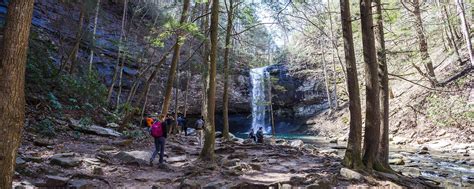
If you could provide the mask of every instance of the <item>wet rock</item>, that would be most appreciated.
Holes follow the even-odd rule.
[[[329,143],[337,143],[339,141],[336,139],[333,139],[329,140]]]
[[[242,182],[230,187],[230,189],[263,189],[274,188],[278,188],[279,183],[275,184],[268,184],[256,183]]]
[[[181,189],[200,189],[201,187],[200,183],[197,181],[196,180],[184,179],[181,183],[179,187]]]
[[[26,165],[26,161],[20,157],[17,157],[16,160],[16,167],[19,168],[24,168]]]
[[[394,165],[404,165],[405,163],[403,159],[399,158],[394,158],[396,159],[391,159],[389,160],[389,164]]]
[[[345,177],[346,179],[353,180],[359,180],[363,179],[363,175],[355,171],[345,168],[341,168],[340,172],[341,176]]]
[[[51,140],[41,138],[37,139],[39,138],[35,139],[34,138],[33,144],[37,146],[44,147],[50,146],[54,144],[50,141]]]
[[[94,175],[104,175],[104,172],[102,168],[100,167],[94,167],[93,171],[92,171]]]
[[[202,189],[215,189],[226,188],[223,186],[227,183],[224,181],[214,181],[216,182],[212,182],[207,184],[202,187]]]
[[[57,165],[65,168],[69,168],[76,167],[82,164],[82,160],[75,157],[73,156],[76,156],[72,153],[66,153],[62,154],[58,154],[54,155],[50,158],[50,163],[53,165]]]
[[[300,149],[303,147],[304,143],[302,140],[293,140],[292,142],[291,140],[290,146],[293,147]]]
[[[44,159],[40,157],[27,156],[23,158],[25,159],[23,160],[30,162],[40,163],[44,161]]]
[[[269,164],[277,164],[278,163],[277,159],[269,159],[267,160]]]
[[[113,157],[116,159],[117,159],[126,164],[133,164],[144,165],[148,164],[148,162],[151,156],[150,152],[142,151],[133,151],[125,152],[127,151],[123,151],[118,153]]]
[[[49,175],[45,177],[45,186],[48,187],[62,187],[66,186],[68,181],[69,181],[69,178],[57,176],[53,176]]]
[[[252,163],[250,165],[253,170],[260,171],[262,170],[262,166],[260,164],[256,164]]]
[[[88,180],[80,179],[76,179],[78,180],[72,180],[68,182],[68,189],[95,189],[94,185]]]

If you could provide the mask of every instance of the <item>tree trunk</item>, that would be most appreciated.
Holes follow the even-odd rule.
[[[170,69],[168,74],[168,78],[165,92],[164,97],[162,109],[162,113],[167,113],[170,105],[172,90],[174,81],[176,76],[177,68],[178,62],[179,64],[180,50],[181,45],[184,41],[183,42],[181,38],[183,34],[182,35],[182,31],[177,31],[176,43],[174,47],[174,51]],[[183,5],[182,13],[181,15],[180,22],[181,26],[186,21],[190,4],[190,0],[184,0]]]
[[[160,69],[161,65],[163,65],[166,61],[167,56],[170,54],[170,51],[167,51],[162,57],[159,62],[156,66],[151,74],[148,78],[146,82],[145,83],[144,87],[144,91],[142,92],[140,96],[136,102],[136,104],[140,104],[143,99],[144,99],[147,94],[147,90],[149,89],[151,84],[157,75],[157,74]]]
[[[223,102],[223,117],[224,121],[223,132],[223,137],[226,141],[230,139],[229,130],[229,122],[228,118],[229,104],[229,97],[228,93],[229,83],[229,74],[230,70],[229,65],[229,60],[231,44],[231,37],[233,26],[232,22],[233,18],[233,0],[229,0],[229,6],[227,12],[227,24],[225,42],[224,63],[224,81]]]
[[[270,73],[266,72],[269,74],[268,78],[268,93],[269,103],[271,124],[272,130],[272,134],[274,138],[276,134],[275,126],[274,117],[273,109],[272,96],[272,83],[273,81],[271,77]]]
[[[6,16],[6,24],[4,30],[3,42],[0,51],[0,96],[2,100],[0,100],[0,130],[2,134],[0,138],[0,188],[4,189],[8,189],[12,188],[12,178],[14,173],[17,151],[20,144],[21,136],[21,132],[23,128],[25,115],[25,95],[24,91],[26,62],[29,36],[34,5],[34,0],[11,0],[8,6],[8,12]]]
[[[77,63],[77,59],[78,53],[82,39],[83,33],[83,28],[86,8],[84,2],[81,5],[79,20],[79,24],[77,33],[76,34],[76,41],[71,53],[70,54],[68,58],[70,60],[71,64],[69,69],[69,73],[72,74],[73,73]]]
[[[381,117],[380,142],[377,157],[376,163],[374,168],[379,171],[389,172],[391,171],[388,160],[389,160],[389,88],[388,69],[387,65],[385,43],[383,25],[382,6],[380,0],[372,0],[375,4],[375,18],[377,24],[375,28],[375,35],[377,47],[377,58],[381,74],[380,78],[381,92]]]
[[[116,101],[116,109],[119,109],[120,102],[122,90],[123,71],[124,66],[126,61],[128,60],[126,52],[123,52],[122,61],[120,65],[119,74],[118,85],[118,89],[119,89],[117,94]]]
[[[210,46],[208,38],[205,38],[203,44],[204,42],[203,47],[201,52],[202,56],[202,61],[203,61],[201,73],[202,73],[202,99],[201,114],[204,118],[204,120],[207,120],[207,99],[206,101],[207,93],[207,89],[208,85],[207,84],[209,80],[208,68],[209,66],[209,46]],[[206,15],[202,20],[201,25],[201,29],[206,37],[207,35],[208,37],[209,25],[209,16]],[[208,13],[210,4],[209,1],[204,3],[203,4],[202,15],[204,15]]]
[[[191,71],[188,71],[186,83],[185,92],[184,106],[184,110],[183,112],[185,118],[187,116],[188,102],[188,96],[190,81],[192,76]]]
[[[323,72],[325,80],[325,85],[326,93],[329,105],[329,106],[332,110],[333,106],[331,95],[329,88],[329,79],[327,71],[327,64],[325,58],[325,54],[324,47],[321,42],[322,55],[321,58],[323,65]]]
[[[465,13],[465,9],[463,0],[456,0],[456,3],[459,15],[461,22],[461,26],[466,43],[471,63],[471,67],[472,65],[474,68],[474,58],[472,48],[472,44],[470,36],[470,30],[469,26],[466,21]]]
[[[426,38],[424,34],[423,21],[422,22],[421,11],[419,1],[420,0],[413,0],[413,13],[415,17],[415,28],[419,44],[419,49],[422,61],[427,73],[426,75],[430,82],[432,86],[435,86],[439,83],[437,82],[432,61],[428,51],[428,46]]]
[[[210,38],[211,43],[209,71],[209,79],[207,99],[207,113],[206,130],[205,141],[204,145],[200,154],[200,158],[205,161],[214,161],[215,159],[214,155],[215,145],[215,108],[216,86],[216,73],[217,61],[218,43],[219,5],[219,0],[213,0],[212,3],[211,15]]]
[[[100,6],[101,0],[97,0],[96,9],[95,11],[94,24],[92,36],[91,47],[89,63],[89,75],[91,75],[92,71],[93,60],[94,56],[94,52],[96,40],[96,35],[98,19],[100,8]]]
[[[112,96],[112,94],[114,90],[115,83],[117,78],[119,67],[121,59],[122,43],[123,38],[125,34],[124,35],[125,27],[125,22],[128,5],[128,0],[124,0],[124,7],[123,11],[121,29],[121,33],[119,39],[118,52],[117,56],[117,60],[116,64],[114,68],[114,74],[111,83],[111,85],[108,91],[107,101],[109,102]]]
[[[343,32],[344,44],[345,60],[346,64],[347,80],[346,80],[348,89],[349,97],[350,123],[350,128],[348,140],[347,149],[344,157],[343,164],[347,167],[355,169],[359,169],[363,168],[361,157],[362,126],[361,107],[360,97],[359,90],[359,86],[356,63],[354,48],[353,37],[353,33],[351,20],[350,5],[350,0],[340,0],[342,34]]]
[[[372,170],[374,161],[376,160],[376,156],[378,151],[380,135],[380,107],[379,90],[378,69],[375,46],[374,35],[372,12],[371,4],[371,0],[361,0],[360,3],[362,41],[363,43],[363,53],[365,65],[366,77],[366,113],[364,145],[364,149],[363,162],[367,169]]]
[[[442,9],[441,11],[443,23],[444,26],[446,31],[447,38],[450,42],[448,43],[453,47],[456,54],[458,58],[458,61],[462,62],[461,61],[461,57],[460,55],[458,46],[457,46],[455,37],[453,33],[453,29],[450,22],[449,15],[447,10],[446,5],[442,4],[441,6],[440,0],[438,0],[437,3],[438,6]]]

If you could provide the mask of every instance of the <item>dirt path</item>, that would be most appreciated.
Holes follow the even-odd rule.
[[[222,142],[218,138],[216,145],[216,159],[215,163],[202,162],[197,158],[201,149],[194,136],[176,136],[167,140],[166,149],[166,167],[156,165],[158,157],[155,161],[153,168],[148,163],[153,147],[151,140],[137,141],[91,135],[82,135],[78,138],[73,137],[78,133],[67,131],[54,139],[49,141],[28,133],[24,134],[26,139],[19,150],[20,158],[14,185],[25,188],[44,187],[49,188],[53,187],[88,188],[235,188],[257,188],[301,186],[309,188],[326,188],[330,186],[379,186],[386,185],[397,186],[392,183],[362,180],[351,180],[339,174],[342,167],[339,159],[334,153],[321,151],[315,146],[296,142],[290,144],[286,141],[279,141],[280,144],[244,144],[237,142]]]

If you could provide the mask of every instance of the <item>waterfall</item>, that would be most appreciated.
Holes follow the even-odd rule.
[[[250,69],[250,76],[252,84],[252,127],[255,132],[261,127],[263,127],[265,133],[269,133],[271,130],[271,126],[266,123],[266,109],[268,103],[266,97],[268,88],[267,90],[265,83],[269,75],[267,71],[267,67],[259,67],[261,68]]]

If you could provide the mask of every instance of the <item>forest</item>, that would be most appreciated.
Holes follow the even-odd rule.
[[[61,188],[81,189],[98,188],[233,188],[474,188],[474,59],[471,27],[474,22],[474,4],[464,0],[219,0],[0,0],[0,157],[0,189]]]

